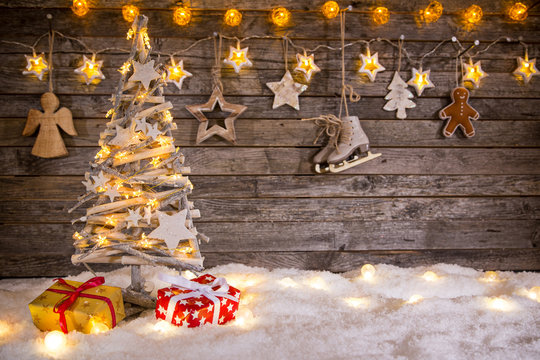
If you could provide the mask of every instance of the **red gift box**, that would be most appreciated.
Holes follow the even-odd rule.
[[[207,323],[214,324],[224,324],[235,318],[239,303],[240,294],[239,290],[227,284],[225,278],[217,278],[209,274],[203,275],[190,281],[180,276],[172,276],[160,274],[158,279],[170,283],[171,287],[159,289],[157,293],[156,312],[156,318],[165,320],[174,325],[181,326],[196,327]]]

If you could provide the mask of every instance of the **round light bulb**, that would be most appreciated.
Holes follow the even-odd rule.
[[[45,336],[44,340],[44,344],[48,351],[57,351],[64,347],[66,345],[67,339],[66,341],[66,336],[63,332],[56,330],[50,332]]]
[[[275,25],[280,26],[286,26],[289,22],[291,17],[291,13],[286,8],[282,7],[277,7],[279,8],[274,8],[271,13],[271,20]]]
[[[108,326],[102,322],[94,321],[93,322],[90,333],[93,334],[97,334],[109,331],[110,330]]]
[[[322,12],[325,17],[329,19],[334,18],[339,14],[340,9],[338,3],[335,1],[328,1],[326,2],[325,2],[321,9]]]
[[[424,21],[427,23],[432,23],[438,21],[438,20],[441,16],[443,12],[443,7],[441,3],[437,1],[431,1],[427,7],[423,10],[420,11]]]
[[[129,22],[133,22],[135,18],[139,15],[139,9],[138,7],[134,5],[128,4],[129,5],[124,5],[122,8],[122,13],[124,20],[128,21]]]
[[[465,10],[464,17],[465,21],[469,23],[470,24],[475,24],[479,23],[483,16],[483,12],[480,6],[474,4]]]
[[[515,21],[522,21],[526,19],[528,15],[528,10],[527,6],[520,2],[517,2],[511,6],[508,10],[508,14],[509,18]]]
[[[74,14],[81,17],[85,15],[89,12],[89,8],[88,4],[86,0],[74,0],[71,8]]]
[[[389,10],[385,7],[377,7],[377,8],[373,10],[372,15],[373,20],[376,24],[381,25],[387,23],[389,20],[390,15]]]
[[[181,26],[185,26],[188,25],[191,20],[192,16],[191,10],[187,7],[177,7],[174,12],[173,15],[173,21],[177,24]]]
[[[236,315],[235,318],[235,324],[241,327],[246,327],[250,323],[253,318],[253,314],[251,310],[247,307],[243,307],[238,310]]]
[[[407,303],[411,304],[415,304],[418,303],[424,299],[423,296],[422,296],[418,294],[415,294],[411,296],[407,302]]]
[[[438,276],[435,272],[431,271],[426,271],[422,276],[423,279],[427,281],[434,281],[438,280],[439,277]]]
[[[363,279],[367,280],[371,280],[374,278],[376,271],[375,267],[373,265],[369,264],[362,265],[361,272]]]
[[[497,272],[493,271],[486,271],[482,280],[486,282],[496,282],[500,281],[499,275]]]
[[[540,286],[537,286],[533,287],[529,290],[528,295],[529,298],[537,301],[540,302]]]
[[[224,21],[227,25],[232,26],[237,26],[241,23],[242,17],[242,16],[241,12],[235,9],[228,9],[224,16]]]
[[[495,297],[493,298],[489,298],[487,301],[487,305],[491,310],[502,311],[508,311],[512,310],[512,304],[507,300],[499,297]]]

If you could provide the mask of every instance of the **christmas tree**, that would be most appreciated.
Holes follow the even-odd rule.
[[[408,99],[413,98],[413,94],[407,89],[408,85],[403,80],[400,76],[397,70],[394,74],[393,79],[387,89],[391,91],[385,96],[385,100],[390,100],[384,105],[383,109],[387,111],[393,111],[397,110],[396,116],[400,119],[404,119],[407,117],[406,110],[408,108],[413,108],[417,105],[412,101]]]
[[[114,105],[107,115],[112,117],[100,137],[99,144],[101,148],[91,165],[91,170],[85,174],[86,193],[80,197],[78,203],[70,212],[88,201],[94,201],[80,220],[85,222],[85,226],[74,234],[76,253],[72,258],[72,263],[118,263],[132,266],[132,287],[141,290],[139,265],[147,264],[172,266],[178,269],[202,270],[203,261],[199,249],[199,240],[209,240],[202,234],[198,233],[191,219],[201,216],[187,198],[193,187],[187,176],[189,168],[183,166],[184,157],[173,144],[172,130],[177,129],[170,112],[173,106],[162,97],[166,79],[166,72],[161,65],[155,66],[149,55],[150,47],[146,24],[148,18],[141,16],[135,20],[128,34],[128,39],[133,39],[131,52],[128,59],[119,70],[121,76],[116,92],[111,99]]]

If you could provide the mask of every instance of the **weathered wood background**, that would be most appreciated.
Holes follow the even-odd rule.
[[[517,56],[523,56],[523,48],[516,43],[500,43],[478,58],[489,75],[473,93],[470,103],[482,116],[475,124],[477,135],[469,140],[459,134],[447,139],[440,134],[443,124],[436,113],[449,102],[449,93],[454,83],[454,49],[449,43],[424,61],[424,68],[430,68],[436,88],[426,90],[405,120],[396,120],[393,113],[382,111],[386,88],[397,65],[397,50],[385,43],[372,44],[386,70],[372,84],[356,74],[361,46],[350,47],[346,60],[347,77],[363,98],[349,108],[360,119],[374,149],[384,156],[339,175],[314,175],[310,161],[320,145],[312,144],[318,129],[300,118],[338,112],[340,79],[339,52],[317,51],[315,60],[321,68],[300,100],[300,112],[285,106],[272,111],[273,95],[264,83],[281,79],[284,70],[281,40],[255,39],[246,42],[254,66],[237,75],[228,68],[222,70],[226,98],[249,108],[236,122],[238,146],[214,138],[195,146],[197,123],[183,106],[206,101],[211,89],[210,71],[213,61],[212,42],[205,42],[182,56],[186,69],[193,73],[180,92],[171,84],[166,95],[173,104],[178,129],[174,135],[193,170],[194,200],[203,215],[196,227],[211,237],[211,243],[201,245],[208,266],[233,262],[270,267],[290,267],[346,271],[367,262],[409,266],[444,262],[489,269],[540,270],[540,75],[525,86],[512,76]],[[72,109],[79,137],[64,136],[70,157],[45,161],[29,154],[35,138],[21,137],[28,109],[39,108],[39,96],[47,90],[47,83],[21,74],[28,49],[0,42],[0,185],[2,189],[0,231],[0,276],[37,276],[62,275],[83,270],[70,264],[72,217],[66,210],[84,190],[81,179],[97,149],[98,135],[104,128],[108,99],[114,89],[125,54],[118,52],[103,54],[105,81],[87,87],[72,70],[80,65],[83,54],[89,55],[75,42],[56,39],[54,86],[62,105]],[[154,49],[170,53],[217,31],[233,36],[288,34],[297,44],[310,48],[322,43],[339,47],[339,20],[324,20],[318,11],[323,0],[213,1],[193,0],[191,5],[208,10],[195,12],[192,24],[184,29],[172,23],[172,1],[135,1],[149,18],[149,31]],[[500,36],[521,37],[530,45],[529,56],[540,58],[540,18],[536,9],[524,23],[512,23],[503,16],[503,1],[475,1],[484,8],[485,18],[477,28],[468,32],[459,25],[458,11],[469,5],[457,0],[443,1],[445,13],[435,25],[423,26],[416,23],[413,14],[429,1],[407,2],[392,0],[383,2],[392,12],[389,24],[374,27],[368,13],[376,1],[340,1],[342,6],[353,3],[355,11],[347,16],[347,41],[385,37],[395,41],[404,33],[406,38],[405,46],[413,57],[423,54],[442,40],[455,35],[468,43],[477,38],[484,44]],[[70,1],[0,1],[0,39],[30,43],[47,30],[46,14],[53,14],[55,30],[80,38],[94,48],[130,47],[124,36],[129,26],[122,18],[120,8],[126,1],[94,1],[95,9],[80,19],[69,10]],[[293,9],[293,25],[280,31],[269,24],[266,9],[279,4]],[[223,9],[233,5],[245,12],[242,25],[235,30],[222,25]],[[408,80],[412,64],[403,59],[402,76]],[[289,67],[293,68],[294,50],[289,51]],[[46,40],[37,49],[46,51]],[[230,42],[224,41],[224,55]]]

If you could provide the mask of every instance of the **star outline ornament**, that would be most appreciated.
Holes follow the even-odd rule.
[[[26,55],[25,56],[27,63],[24,72],[23,70],[23,75],[29,75],[34,74],[41,82],[43,79],[43,75],[49,72],[50,68],[48,63],[45,58],[45,56],[42,52],[41,54],[32,56]]]
[[[430,69],[423,71],[421,66],[419,70],[413,67],[411,71],[412,71],[412,75],[411,79],[407,81],[407,84],[414,88],[417,94],[417,96],[421,96],[424,90],[428,88],[434,88],[435,86],[430,79]]]
[[[473,64],[471,60],[469,64],[463,64],[465,68],[463,78],[463,82],[467,81],[471,83],[475,89],[480,87],[480,80],[488,76],[488,74],[484,72],[481,66],[481,59]]]
[[[159,226],[152,231],[147,237],[150,238],[163,240],[168,248],[171,252],[175,250],[181,240],[192,239],[196,239],[196,235],[191,232],[185,225],[187,213],[187,208],[172,215],[160,211],[156,211],[158,219]]]
[[[240,49],[238,45],[237,47],[230,46],[229,56],[223,60],[224,63],[233,67],[235,72],[239,73],[242,67],[251,67],[252,63],[247,56],[247,54],[249,47],[247,47]]]
[[[525,59],[519,56],[517,60],[518,65],[516,69],[513,73],[516,77],[517,76],[521,77],[524,83],[528,84],[532,77],[538,74],[538,70],[536,67],[536,58],[529,60],[526,54]]]
[[[277,82],[270,82],[266,83],[267,87],[274,93],[274,99],[272,109],[275,109],[283,105],[288,105],[292,107],[296,110],[300,110],[299,103],[299,95],[305,91],[308,87],[307,85],[298,83],[294,81],[291,74],[288,69],[281,80]]]
[[[299,71],[303,73],[306,81],[310,81],[313,74],[319,72],[320,72],[320,68],[315,64],[314,59],[314,53],[308,56],[297,53],[296,55],[297,61],[297,65],[294,70]]]
[[[104,60],[97,61],[96,62],[94,58],[90,59],[83,55],[83,64],[78,68],[74,70],[75,73],[84,77],[86,85],[90,85],[94,79],[98,79],[102,80],[106,78],[105,77],[101,70],[102,65]]]
[[[180,91],[182,88],[183,82],[186,78],[194,76],[191,73],[184,69],[183,60],[180,60],[176,65],[173,60],[171,63],[172,64],[167,66],[167,83],[173,83]]]
[[[226,101],[219,87],[215,86],[209,99],[205,104],[186,105],[186,109],[196,118],[200,121],[198,129],[196,143],[199,144],[211,137],[215,135],[219,136],[236,145],[236,137],[234,125],[234,122],[248,107],[240,104],[233,104]],[[224,120],[225,128],[222,127],[216,124],[208,129],[208,118],[204,115],[203,111],[210,112],[214,110],[216,104],[219,104],[221,111],[231,112]]]
[[[137,81],[141,82],[145,89],[148,90],[150,85],[150,82],[161,77],[159,73],[154,70],[154,64],[155,60],[151,60],[146,63],[142,64],[136,61],[133,61],[133,73],[128,81]]]
[[[362,74],[366,74],[371,82],[374,82],[377,74],[378,73],[386,70],[384,66],[379,63],[377,51],[372,56],[368,49],[367,55],[361,53],[360,55],[362,64],[358,72]]]

